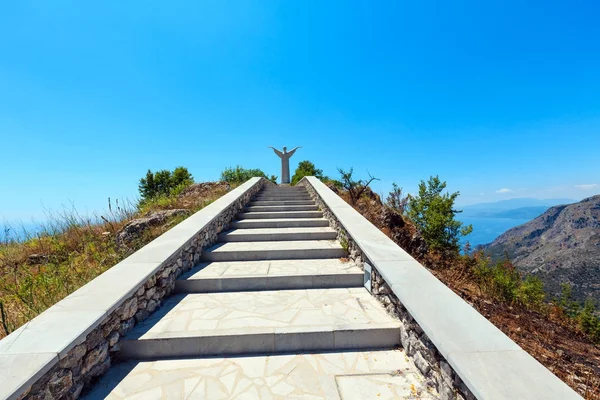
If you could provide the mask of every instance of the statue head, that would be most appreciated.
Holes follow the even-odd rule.
[[[287,151],[287,147],[283,147],[283,152],[286,153]]]

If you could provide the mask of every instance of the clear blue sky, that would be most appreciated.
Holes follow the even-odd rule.
[[[279,175],[278,159],[267,146],[303,146],[291,161],[310,160],[335,177],[337,167],[354,167],[358,177],[369,171],[382,179],[374,187],[383,193],[394,181],[411,193],[420,180],[437,173],[462,195],[459,202],[466,204],[515,197],[564,197],[579,199],[600,192],[600,5],[595,1],[362,1],[109,1],[97,2],[20,0],[3,3],[0,19],[0,217],[9,220],[39,218],[44,207],[54,209],[72,201],[81,212],[103,209],[107,198],[136,198],[138,179],[147,171],[186,165],[198,181],[215,180],[223,168],[239,164]]]

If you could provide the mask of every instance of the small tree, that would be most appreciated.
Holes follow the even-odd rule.
[[[173,191],[178,190],[193,184],[193,177],[185,167],[177,167],[173,172],[166,170],[161,170],[154,173],[150,170],[148,170],[145,177],[140,179],[138,189],[143,201],[157,197],[162,195],[167,196],[171,195]]]
[[[314,176],[319,179],[323,180],[323,172],[321,169],[317,169],[313,163],[307,160],[300,162],[292,178],[291,183],[293,185],[297,184],[303,177],[308,176]]]
[[[443,193],[447,186],[446,182],[442,182],[438,176],[430,177],[427,182],[423,181],[419,184],[419,194],[416,196],[409,196],[408,205],[408,216],[417,226],[430,248],[436,250],[457,252],[460,250],[459,239],[462,236],[466,236],[472,232],[472,225],[463,226],[462,222],[455,219],[456,214],[462,212],[454,209],[454,203],[460,192],[448,193]]]
[[[353,168],[349,168],[351,170],[345,171],[339,167],[338,170],[341,176],[341,181],[343,188],[347,190],[349,194],[351,202],[354,206],[358,200],[359,200],[363,193],[370,184],[375,180],[380,180],[374,177],[369,174],[369,180],[359,180],[355,181],[353,177]]]
[[[386,205],[401,214],[404,214],[408,203],[408,196],[403,195],[403,189],[399,187],[396,183],[393,183],[393,189],[388,195],[386,199]]]

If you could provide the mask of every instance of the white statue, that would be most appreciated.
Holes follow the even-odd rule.
[[[287,152],[287,147],[283,147],[283,152],[278,150],[273,147],[269,146],[281,159],[282,166],[281,179],[281,184],[290,184],[289,161],[290,157],[294,154],[296,150],[301,147],[297,147],[289,152]]]

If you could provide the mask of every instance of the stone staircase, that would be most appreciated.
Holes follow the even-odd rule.
[[[361,398],[359,392],[369,393],[369,398],[379,398],[373,390],[388,394],[384,398],[430,398],[431,394],[421,387],[420,374],[398,348],[400,322],[391,317],[363,286],[363,271],[346,258],[347,252],[336,239],[337,235],[303,187],[271,186],[259,193],[231,225],[231,230],[220,234],[218,243],[203,253],[201,263],[176,281],[176,294],[167,299],[161,308],[136,327],[121,342],[121,358],[134,360],[111,369],[90,394],[89,398],[159,398],[170,398],[169,393],[185,393],[185,398],[243,398]],[[226,370],[237,371],[235,378],[225,379]]]

